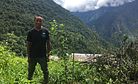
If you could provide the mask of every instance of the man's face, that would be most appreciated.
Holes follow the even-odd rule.
[[[35,17],[35,24],[36,28],[41,28],[42,24],[42,17]]]

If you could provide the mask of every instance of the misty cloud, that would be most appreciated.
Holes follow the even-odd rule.
[[[81,12],[83,12],[97,9],[102,7],[113,6],[113,7],[116,6],[123,5],[125,3],[131,2],[136,0],[52,0],[54,1],[58,4],[62,6],[64,8],[72,12],[78,12],[76,11]]]

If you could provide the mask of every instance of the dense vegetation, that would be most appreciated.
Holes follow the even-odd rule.
[[[77,43],[74,43],[74,47],[73,48],[74,52],[87,53],[99,53],[103,46],[100,44],[103,43],[105,43],[106,46],[108,44],[104,42],[104,41],[100,42],[99,37],[97,34],[85,26],[79,19],[74,16],[70,14],[70,12],[64,9],[58,5],[56,4],[51,0],[1,0],[0,7],[0,40],[4,46],[5,45],[8,46],[19,55],[22,56],[22,55],[25,56],[26,55],[25,50],[26,46],[25,43],[27,32],[28,31],[34,27],[34,16],[37,15],[42,15],[40,16],[44,17],[44,26],[48,28],[50,30],[51,27],[50,22],[54,20],[56,20],[60,25],[61,23],[65,25],[65,30],[72,33],[69,34],[72,35],[78,35],[78,37],[74,38],[71,37],[73,42],[74,39],[81,39],[75,42]],[[53,44],[54,46],[56,41],[54,41]],[[15,46],[11,47],[9,46],[13,45]],[[56,46],[53,48],[57,48]],[[83,39],[81,38],[82,36],[83,38]],[[82,46],[84,47],[81,47]]]
[[[134,42],[129,42],[127,38],[128,37],[125,37],[122,42],[122,47],[120,47],[120,49],[113,53],[109,53],[104,55],[101,57],[97,57],[97,61],[96,62],[90,61],[86,63],[76,62],[73,61],[69,59],[67,54],[64,52],[69,52],[69,50],[68,49],[63,51],[62,49],[65,49],[67,45],[65,39],[59,39],[64,43],[60,43],[61,46],[59,52],[60,50],[60,57],[61,59],[57,61],[51,61],[48,63],[49,67],[49,84],[71,84],[69,83],[75,84],[73,83],[79,84],[77,83],[84,84],[120,84],[124,83],[127,84],[137,83],[138,71],[138,59],[136,58],[138,54],[137,48],[138,44]],[[19,57],[13,52],[12,52],[6,47],[2,45],[0,45],[0,83],[3,84],[10,84],[8,83],[15,84],[22,84],[27,83],[38,84],[42,82],[42,73],[39,66],[36,67],[36,72],[35,70],[34,78],[32,81],[28,81],[27,78],[27,60],[28,59]],[[66,38],[66,35],[65,37],[62,38]]]

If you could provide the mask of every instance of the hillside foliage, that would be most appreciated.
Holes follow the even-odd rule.
[[[69,38],[75,43],[69,42],[71,43],[73,43],[69,45],[72,46],[72,44],[74,44],[72,48],[75,51],[73,52],[84,53],[100,53],[101,50],[103,50],[104,46],[102,46],[102,43],[108,44],[103,41],[101,42],[99,37],[96,33],[91,30],[81,21],[76,17],[72,15],[71,14],[70,12],[64,9],[58,5],[56,4],[51,0],[1,0],[0,7],[1,11],[0,9],[0,40],[3,45],[9,46],[10,49],[15,52],[18,53],[19,56],[26,56],[26,40],[27,32],[33,28],[34,28],[34,17],[35,15],[39,15],[43,17],[44,19],[44,21],[43,26],[48,28],[50,30],[51,27],[50,22],[53,22],[51,21],[56,20],[57,22],[57,24],[64,24],[65,28],[66,34],[69,34]],[[56,46],[56,40],[53,40],[52,44],[52,46],[53,44],[55,49],[59,47]],[[79,39],[77,41],[73,40],[75,39]],[[82,38],[83,36],[83,40]]]
[[[123,43],[119,50],[113,53],[104,54],[102,57],[98,57],[96,62],[91,61],[84,63],[72,61],[73,60],[68,59],[66,53],[63,52],[69,52],[68,48],[66,51],[60,50],[61,54],[60,53],[60,58],[64,58],[57,61],[51,61],[48,63],[49,69],[49,84],[66,84],[70,83],[75,84],[73,83],[90,84],[123,84],[121,83],[130,84],[137,83],[138,71],[138,64],[137,66],[138,59],[136,58],[138,54],[137,47],[138,46],[137,42],[130,42],[126,39],[125,39],[121,42]],[[16,53],[12,52],[6,47],[2,45],[0,45],[0,83],[3,84],[13,84],[15,83],[20,84],[29,83],[34,84],[38,83],[37,84],[41,83],[43,79],[42,74],[42,70],[41,72],[40,66],[37,65],[34,76],[34,78],[32,81],[28,81],[27,78],[27,58],[22,57],[18,57]],[[64,38],[62,41],[64,41],[64,42],[60,44],[62,45],[63,49],[66,48],[67,44],[65,42]]]

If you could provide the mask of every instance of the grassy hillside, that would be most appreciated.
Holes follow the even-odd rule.
[[[49,73],[49,84],[68,84],[66,83],[73,84],[123,84],[121,83],[130,84],[136,84],[138,76],[137,77],[138,69],[138,62],[136,58],[138,54],[138,52],[135,48],[136,45],[130,44],[129,46],[127,42],[126,45],[123,45],[123,48],[119,50],[111,57],[111,55],[110,54],[106,55],[103,55],[103,56],[99,58],[98,57],[96,62],[89,62],[85,64],[85,63],[76,62],[73,64],[74,63],[70,60],[67,60],[51,61],[48,63]],[[12,52],[2,45],[0,45],[0,84],[30,84],[31,81],[31,83],[32,84],[41,84],[42,80],[43,80],[42,73],[40,66],[37,65],[34,75],[33,79],[32,81],[27,80],[27,58],[23,58],[19,57],[13,52]],[[125,55],[124,53],[125,51]],[[66,63],[66,67],[65,65]]]
[[[16,56],[16,54],[15,53],[8,50],[7,48],[0,45],[0,80],[0,84],[30,84],[31,81],[31,83],[32,84],[41,84],[41,83],[43,80],[43,76],[42,72],[40,68],[41,67],[37,65],[34,75],[33,79],[32,81],[27,80],[27,62],[27,58],[23,58]],[[68,66],[66,68],[67,68],[66,73],[68,75],[66,75],[65,74],[65,69],[64,61],[62,60],[58,61],[51,61],[48,63],[49,73],[49,84],[66,84],[66,82],[69,83],[84,83],[82,84],[89,83],[94,83],[96,79],[96,73],[91,72],[89,72],[89,70],[87,66],[84,66],[80,64],[77,62],[75,62],[74,72],[73,71],[73,69],[72,62],[68,62],[66,61]],[[95,72],[95,67],[94,69],[90,69],[93,70]],[[89,75],[89,73],[93,74],[94,75]],[[74,74],[74,76],[73,77],[73,72]],[[66,80],[66,76],[67,76],[67,79]]]
[[[42,72],[40,68],[41,67],[37,65],[34,75],[34,80],[31,81],[27,80],[27,66],[28,68],[27,63],[28,65],[27,60],[27,58],[23,58],[19,57],[13,52],[9,51],[7,48],[0,45],[0,80],[1,78],[0,83],[3,84],[23,84],[27,83],[25,84],[31,84],[28,82],[32,82],[34,84],[40,84],[41,81],[42,83],[43,77]],[[60,64],[62,64],[61,60],[60,62],[51,62],[53,61],[49,62],[49,72],[50,84],[52,84],[52,82],[56,82],[62,74],[63,72],[63,66]],[[61,81],[60,79],[59,81]]]

